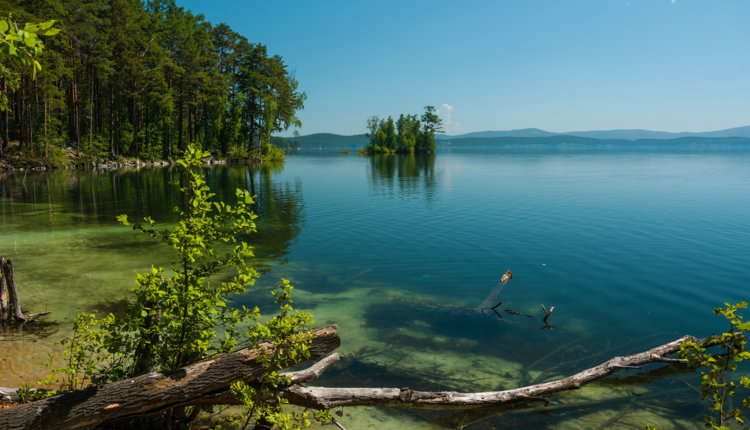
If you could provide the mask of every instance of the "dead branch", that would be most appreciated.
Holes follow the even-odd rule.
[[[436,409],[464,409],[531,401],[546,400],[545,396],[562,391],[577,389],[590,382],[602,378],[622,369],[629,369],[656,362],[673,361],[665,357],[678,351],[681,345],[687,341],[706,342],[688,335],[674,341],[637,354],[621,357],[616,357],[596,366],[562,379],[504,391],[469,393],[463,393],[450,391],[438,392],[430,392],[414,391],[407,388],[340,388],[291,386],[283,390],[283,395],[290,403],[301,406],[320,409],[329,409],[341,406],[383,406]]]

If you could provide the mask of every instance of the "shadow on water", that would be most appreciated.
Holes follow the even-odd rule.
[[[144,168],[135,170],[116,170],[101,172],[62,171],[38,172],[27,175],[7,175],[0,183],[0,218],[5,222],[12,221],[17,230],[38,230],[42,217],[46,229],[72,228],[84,225],[117,225],[116,217],[127,213],[129,220],[137,222],[148,216],[157,221],[157,229],[175,221],[174,207],[184,205],[186,201],[178,189],[185,179],[181,171],[174,168]],[[205,169],[207,182],[215,196],[214,200],[230,203],[236,201],[235,188],[245,188],[256,198],[252,208],[258,216],[259,231],[249,241],[255,245],[256,257],[284,261],[290,246],[299,234],[304,210],[301,181],[281,182],[273,177],[283,169],[283,163],[265,163],[259,166],[250,165],[216,166]],[[138,248],[156,246],[155,242],[134,241],[118,242],[92,244],[92,247],[121,249],[128,247]]]
[[[120,317],[125,316],[129,306],[133,303],[127,299],[117,299],[119,300],[102,301],[95,305],[93,308],[97,313],[100,317],[107,315],[111,313],[116,316]]]
[[[608,388],[616,392],[617,396],[592,397],[576,391],[559,393],[535,402],[464,410],[448,410],[386,409],[389,414],[401,415],[427,422],[439,428],[489,428],[504,429],[527,428],[546,428],[571,421],[571,417],[596,416],[594,428],[603,428],[628,421],[643,419],[643,425],[649,423],[648,411],[641,415],[642,410],[656,410],[663,416],[692,417],[697,403],[698,394],[692,399],[684,393],[685,382],[680,379],[680,375],[693,375],[693,370],[681,365],[664,365],[657,364],[655,368],[634,374],[618,377],[609,377],[589,384],[586,389]],[[391,367],[371,359],[380,352],[368,350],[342,356],[340,363],[325,372],[315,385],[339,387],[379,387],[408,388],[420,391],[450,391],[449,378],[436,383],[427,377],[420,377],[418,372]],[[661,384],[660,390],[654,393],[638,389],[651,384]],[[664,399],[664,391],[686,399],[677,404],[671,399]],[[607,418],[601,418],[602,411],[611,411]],[[681,428],[681,423],[675,423],[674,428]],[[697,422],[699,417],[695,416],[691,421]],[[590,428],[581,423],[579,428]]]
[[[530,363],[544,351],[537,350],[541,342],[551,348],[571,343],[571,348],[561,348],[553,357],[556,362],[573,363],[590,356],[593,350],[577,339],[571,339],[567,336],[540,330],[543,323],[537,318],[530,318],[522,313],[517,315],[504,313],[502,320],[494,312],[472,308],[435,305],[392,300],[384,303],[373,303],[367,307],[364,317],[368,326],[383,328],[377,332],[383,342],[415,347],[442,350],[451,343],[461,342],[462,348],[468,354],[478,354],[492,356],[501,356],[507,360],[524,363]],[[408,332],[399,332],[399,328],[408,328]],[[451,341],[436,340],[438,336]],[[467,347],[465,341],[469,341],[472,345]],[[539,363],[546,368],[547,363]]]
[[[4,322],[0,322],[0,342],[7,341],[14,341],[23,336],[31,336],[37,338],[47,338],[59,332],[60,322],[48,319],[49,316],[41,318],[48,318],[31,323],[8,325]]]
[[[254,245],[256,257],[274,260],[285,264],[290,245],[295,241],[301,230],[301,225],[304,219],[304,207],[301,181],[298,179],[293,182],[276,181],[275,176],[283,170],[283,162],[280,163],[264,163],[260,165],[233,165],[211,171],[207,176],[208,184],[217,191],[217,198],[223,201],[233,201],[235,188],[246,189],[254,198],[252,209],[258,217],[258,231],[248,238],[248,242]]]

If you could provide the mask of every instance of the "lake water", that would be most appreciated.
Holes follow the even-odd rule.
[[[750,151],[668,151],[504,150],[486,148],[467,151],[447,150],[432,156],[361,156],[309,151],[290,155],[284,165],[252,169],[244,165],[208,169],[209,182],[219,197],[231,200],[234,188],[243,187],[258,195],[259,234],[253,239],[263,277],[238,302],[272,310],[269,291],[284,276],[296,286],[295,306],[313,312],[318,325],[337,323],[342,337],[342,363],[317,382],[321,385],[406,387],[433,390],[485,391],[505,389],[565,376],[618,355],[636,353],[689,334],[701,337],[728,328],[711,310],[722,303],[750,299]],[[177,173],[167,169],[143,169],[138,171],[101,173],[61,172],[10,175],[0,178],[0,255],[13,259],[24,305],[33,312],[52,310],[51,322],[36,329],[0,334],[0,386],[15,386],[45,375],[38,363],[60,349],[53,344],[70,331],[70,321],[77,311],[122,309],[136,273],[172,260],[165,248],[115,223],[115,216],[126,212],[133,220],[148,215],[167,224],[174,218],[170,208],[182,200],[170,182]],[[697,375],[652,367],[625,371],[571,393],[555,396],[545,409],[542,402],[519,410],[429,411],[349,407],[339,419],[348,428],[631,428],[702,428]],[[500,294],[499,314],[476,310],[507,269],[514,275]],[[541,304],[556,307],[546,328]]]

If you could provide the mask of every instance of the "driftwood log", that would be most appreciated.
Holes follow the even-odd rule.
[[[36,314],[24,315],[21,308],[18,292],[16,285],[12,260],[3,258],[0,261],[0,323],[19,323],[32,322],[41,316],[49,314],[49,312],[38,313]]]
[[[59,429],[69,429],[149,414],[171,407],[216,404],[240,404],[227,389],[236,380],[251,380],[258,376],[259,369],[254,360],[259,352],[245,349],[211,360],[186,367],[172,374],[151,374],[90,389],[68,393],[45,400],[24,404],[0,411],[0,429],[40,429],[52,425]],[[667,357],[679,350],[683,342],[694,341],[710,347],[715,341],[685,336],[674,341],[637,354],[615,358],[565,378],[504,391],[468,393],[448,391],[436,392],[413,391],[407,388],[336,388],[303,386],[299,384],[315,379],[339,360],[338,354],[331,355],[310,367],[299,372],[288,372],[290,386],[281,389],[279,393],[292,404],[308,408],[325,409],[347,406],[382,406],[435,409],[467,409],[542,401],[549,404],[549,396],[559,392],[577,389],[590,382],[605,377],[622,369],[634,369],[650,363],[684,363],[686,361]],[[340,341],[334,328],[316,329],[312,352],[313,357],[319,357],[337,347]]]
[[[688,341],[706,343],[689,335],[674,341],[640,353],[622,357],[617,357],[568,377],[552,381],[509,390],[490,392],[464,393],[450,391],[436,392],[413,391],[407,388],[340,388],[291,386],[283,390],[283,394],[292,404],[319,409],[327,409],[344,406],[382,406],[439,409],[465,409],[500,405],[519,402],[540,401],[547,403],[549,399],[545,397],[558,392],[577,389],[588,383],[609,375],[619,370],[639,368],[646,364],[658,362],[671,363],[686,363],[685,360],[669,358],[667,356],[677,352],[682,344]]]
[[[265,371],[258,361],[262,349],[271,348],[271,344],[265,343],[254,349],[243,349],[208,360],[187,366],[170,373],[152,373],[84,390],[68,392],[53,397],[0,410],[0,428],[7,430],[36,429],[74,429],[97,425],[109,421],[116,421],[149,414],[189,403],[193,399],[198,399],[226,389],[233,383],[240,380],[253,381]],[[329,353],[340,345],[340,339],[334,326],[314,330],[310,348],[311,359],[315,359]]]

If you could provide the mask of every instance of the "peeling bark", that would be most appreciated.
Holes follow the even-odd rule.
[[[208,360],[187,366],[168,373],[151,373],[97,387],[64,393],[53,397],[0,410],[0,428],[8,430],[35,429],[74,429],[97,425],[103,422],[121,420],[153,413],[174,407],[228,388],[233,383],[240,380],[253,381],[265,371],[258,359],[262,350],[271,348],[271,343],[265,343],[254,349],[246,348]],[[318,358],[330,352],[341,344],[334,326],[313,330],[310,349],[311,359]]]

